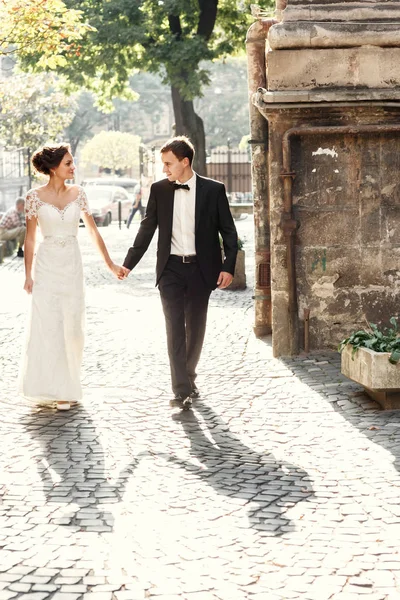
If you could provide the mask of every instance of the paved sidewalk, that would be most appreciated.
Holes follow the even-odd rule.
[[[281,360],[273,359],[269,340],[256,340],[253,335],[252,266],[252,220],[238,221],[239,233],[246,238],[249,287],[245,292],[216,291],[212,296],[207,336],[200,369],[199,386],[203,394],[192,412],[181,413],[168,407],[170,395],[163,316],[154,280],[155,244],[126,282],[117,282],[107,273],[81,229],[80,235],[87,279],[87,338],[83,374],[86,403],[66,414],[33,408],[16,396],[15,387],[27,300],[22,290],[22,263],[17,257],[0,266],[0,413],[1,425],[0,599],[53,600],[257,600],[400,599],[400,505],[399,501],[400,413],[383,412],[363,395],[359,387],[341,377],[337,353]],[[101,231],[115,260],[121,262],[138,226],[119,231],[115,225]]]

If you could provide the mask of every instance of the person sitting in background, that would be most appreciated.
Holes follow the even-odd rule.
[[[18,246],[17,256],[22,257],[24,256],[23,248],[26,230],[24,209],[25,205],[25,201],[23,197],[16,198],[15,206],[7,210],[0,222],[0,241],[16,241]]]

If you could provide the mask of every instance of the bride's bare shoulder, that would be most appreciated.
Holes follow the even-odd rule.
[[[67,184],[67,194],[69,198],[73,198],[71,197],[77,198],[80,196],[82,188],[82,186],[75,184]]]
[[[37,193],[44,189],[45,185],[29,189],[26,193],[27,196],[29,196],[35,193]]]

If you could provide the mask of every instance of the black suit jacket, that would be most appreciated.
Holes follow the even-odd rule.
[[[237,242],[237,233],[229,207],[224,185],[219,182],[196,175],[195,233],[195,240],[197,259],[200,269],[205,280],[210,289],[215,289],[220,272],[225,271],[234,274],[235,265],[238,247]],[[174,190],[167,178],[152,184],[145,217],[141,222],[139,230],[132,246],[129,250],[123,264],[127,268],[131,270],[136,266],[148,248],[157,227],[159,230],[156,271],[156,286],[159,281],[170,255],[173,218],[174,196]],[[219,233],[223,241],[225,259],[222,263]]]

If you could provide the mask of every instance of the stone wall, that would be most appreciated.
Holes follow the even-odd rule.
[[[300,322],[300,347],[303,347],[303,322],[304,308],[310,308],[310,348],[334,347],[356,327],[364,327],[367,321],[388,323],[389,317],[399,313],[400,273],[400,206],[399,202],[400,182],[400,156],[398,152],[398,134],[380,135],[365,133],[349,135],[323,135],[296,138],[292,145],[292,166],[296,176],[293,187],[293,199],[294,217],[299,226],[296,235],[296,267],[298,302]],[[359,109],[352,115],[352,123],[382,122],[385,117],[381,110]]]
[[[399,313],[398,300],[400,289],[400,159],[399,151],[400,117],[400,10],[398,2],[362,2],[289,0],[283,13],[283,21],[270,29],[267,57],[267,85],[253,97],[254,104],[269,123],[269,164],[272,318],[274,355],[296,354],[304,348],[304,309],[310,309],[309,330],[310,350],[334,347],[356,327],[364,327],[367,320],[386,324],[390,317]]]

